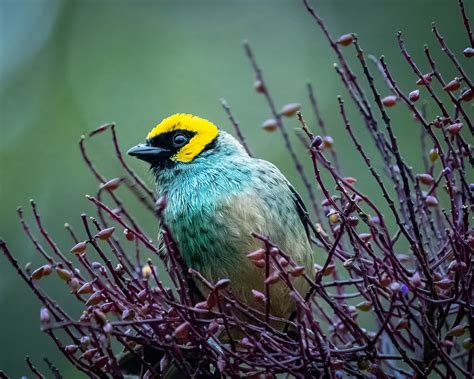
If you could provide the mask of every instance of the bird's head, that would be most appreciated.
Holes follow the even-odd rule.
[[[145,143],[137,145],[129,150],[128,154],[143,160],[151,164],[152,168],[158,169],[174,163],[191,163],[202,153],[212,147],[219,133],[218,129],[214,124],[207,120],[188,114],[175,114],[164,119],[150,131],[146,137]]]

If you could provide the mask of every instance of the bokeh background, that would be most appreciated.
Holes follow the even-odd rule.
[[[16,206],[27,206],[31,197],[37,201],[45,223],[60,246],[69,251],[70,242],[63,230],[64,221],[79,226],[79,213],[93,210],[84,197],[98,187],[79,156],[78,138],[102,123],[117,122],[121,146],[125,149],[142,140],[150,128],[164,117],[175,112],[190,112],[209,119],[230,132],[231,127],[218,101],[222,96],[229,102],[256,155],[276,163],[305,197],[304,191],[278,133],[269,134],[259,127],[270,114],[262,97],[253,90],[254,77],[242,48],[242,39],[250,40],[277,103],[299,102],[309,123],[315,125],[304,87],[308,80],[314,85],[323,115],[334,139],[346,174],[357,177],[362,190],[378,200],[374,184],[347,138],[338,114],[336,95],[347,96],[332,66],[335,56],[299,0],[235,1],[109,1],[0,0],[0,236],[6,240],[22,264],[32,261],[33,267],[40,261],[22,232],[16,217]],[[455,0],[408,0],[388,1],[314,0],[314,4],[333,36],[356,31],[366,52],[386,56],[401,87],[409,91],[414,85],[415,78],[401,57],[396,44],[395,33],[402,30],[410,50],[422,69],[428,68],[422,53],[423,42],[430,44],[446,78],[454,77],[455,71],[438,49],[430,30],[431,21],[436,20],[447,41],[471,74],[472,70],[461,53],[468,43]],[[15,378],[27,373],[24,357],[28,353],[42,369],[41,357],[47,356],[70,378],[80,377],[56,350],[51,340],[39,330],[39,303],[0,255],[0,368]],[[420,169],[419,127],[399,105],[390,112],[406,161],[416,169]],[[103,138],[91,145],[95,160],[111,178],[117,169],[109,141]],[[374,150],[357,113],[350,109],[351,120],[370,153]],[[59,289],[55,280],[45,280],[45,286],[69,308],[72,298]],[[360,74],[352,46],[343,50]],[[130,164],[148,179],[146,166],[130,159]],[[294,118],[285,123],[290,133],[298,126]],[[466,4],[472,15],[474,4]],[[137,206],[136,214],[144,212]]]

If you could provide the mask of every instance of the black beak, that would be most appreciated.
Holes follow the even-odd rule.
[[[169,156],[169,150],[157,147],[149,146],[145,144],[140,144],[135,146],[128,150],[127,154],[150,163],[152,163]]]

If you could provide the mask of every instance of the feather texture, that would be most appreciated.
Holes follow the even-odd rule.
[[[263,290],[264,270],[256,268],[246,257],[248,253],[262,246],[261,242],[252,237],[250,233],[255,232],[269,237],[272,241],[293,257],[295,261],[311,270],[313,262],[311,249],[299,206],[301,200],[282,173],[272,164],[266,161],[250,157],[233,137],[225,132],[221,130],[212,149],[203,152],[190,163],[177,162],[173,165],[154,172],[158,194],[167,196],[168,204],[164,214],[164,220],[169,227],[188,266],[199,271],[207,278],[214,281],[220,278],[229,278],[232,282],[232,291],[249,304],[258,307],[251,294],[252,289]],[[293,308],[286,286],[276,283],[272,287],[271,300],[271,310],[274,315],[288,318]],[[303,279],[296,279],[295,286],[304,294],[307,289]]]

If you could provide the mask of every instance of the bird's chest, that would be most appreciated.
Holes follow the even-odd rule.
[[[207,273],[212,276],[221,276],[227,265],[237,257],[236,247],[231,244],[229,240],[228,207],[238,190],[231,187],[208,182],[204,185],[197,183],[192,186],[182,187],[168,193],[168,205],[164,213],[164,220],[171,232],[187,265],[203,273]]]

